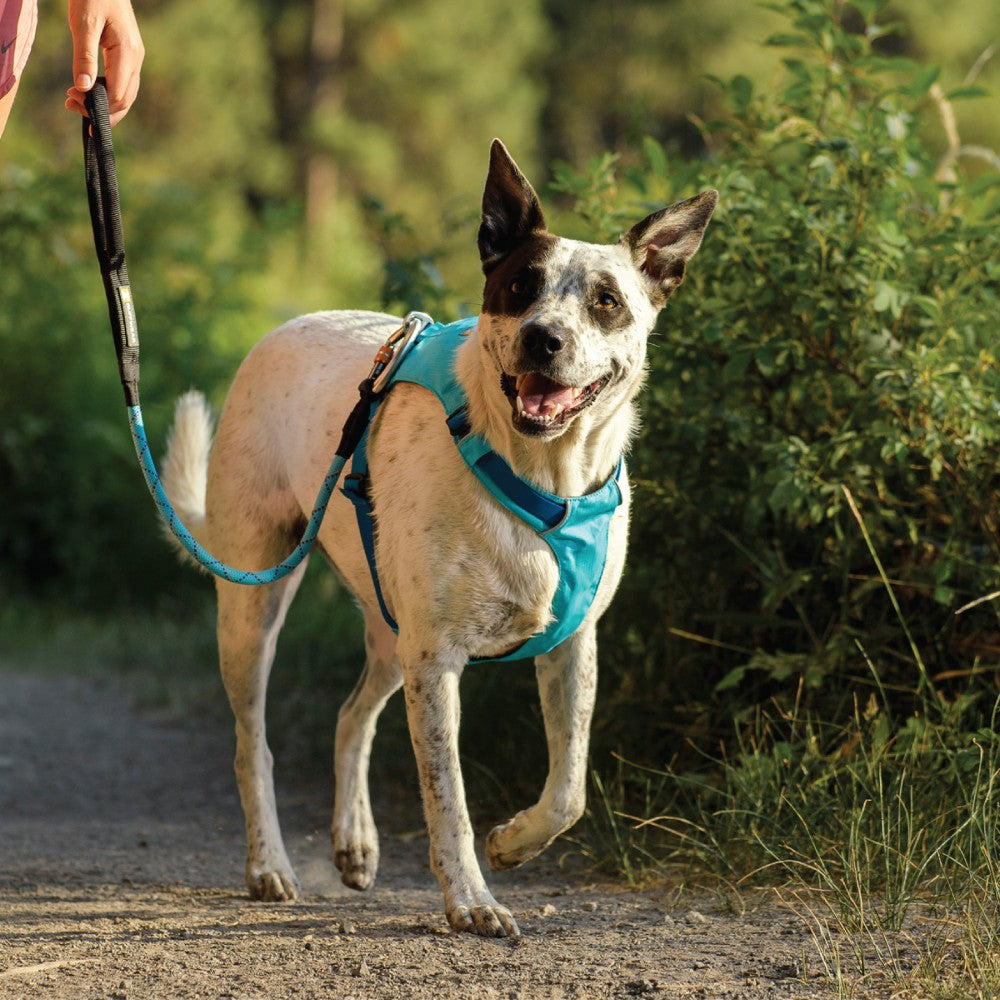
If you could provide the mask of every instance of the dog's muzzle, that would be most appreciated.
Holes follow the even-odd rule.
[[[609,374],[583,387],[567,386],[539,372],[529,372],[515,376],[503,373],[500,380],[501,389],[512,405],[512,421],[515,429],[527,435],[536,436],[553,435],[562,431],[573,417],[594,403],[600,393],[611,379]]]

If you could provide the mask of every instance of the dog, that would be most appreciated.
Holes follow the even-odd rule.
[[[605,558],[590,574],[591,601],[571,634],[535,658],[549,757],[549,772],[538,802],[489,832],[485,853],[493,869],[510,869],[536,856],[580,818],[584,809],[589,730],[596,690],[596,625],[618,586],[626,555],[630,489],[620,461],[637,429],[636,399],[646,377],[646,343],[661,308],[683,279],[718,200],[712,189],[650,215],[610,246],[559,238],[548,231],[538,197],[503,145],[493,141],[477,242],[485,280],[481,314],[462,334],[452,373],[467,400],[467,431],[483,440],[520,481],[543,497],[585,498],[613,482],[616,500],[601,535]],[[367,453],[377,575],[370,568],[349,498],[334,494],[316,545],[355,598],[364,616],[366,661],[359,681],[339,712],[335,741],[334,861],[346,886],[367,890],[375,880],[380,851],[368,790],[368,760],[378,715],[389,697],[402,686],[430,843],[430,863],[442,890],[450,928],[490,937],[518,937],[516,920],[491,894],[476,858],[458,754],[459,678],[468,662],[513,655],[551,626],[560,565],[543,531],[524,522],[498,502],[459,454],[438,398],[423,385],[396,382],[370,425]],[[263,568],[282,560],[298,540],[359,384],[379,346],[401,325],[398,317],[347,311],[304,315],[276,329],[253,348],[236,373],[212,440],[212,420],[205,399],[195,392],[180,399],[163,469],[166,492],[192,534],[219,559],[241,568]],[[246,880],[252,898],[294,900],[300,890],[280,834],[265,727],[265,693],[278,635],[304,571],[305,563],[277,582],[255,588],[217,580],[220,669],[236,723],[235,769],[247,834]]]

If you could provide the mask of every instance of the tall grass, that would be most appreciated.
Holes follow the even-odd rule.
[[[808,925],[816,946],[818,973],[836,983],[842,996],[864,996],[879,986],[909,997],[983,998],[1000,996],[1000,699],[985,705],[982,689],[945,692],[928,673],[853,496],[847,498],[913,655],[913,686],[906,699],[882,689],[879,670],[858,643],[858,655],[872,682],[865,695],[855,692],[848,715],[839,719],[806,707],[802,679],[790,710],[777,700],[757,706],[734,725],[732,736],[714,756],[703,752],[701,767],[641,767],[620,762],[610,777],[595,777],[582,847],[594,862],[638,884],[667,873],[694,883],[717,880],[746,889],[767,886]]]

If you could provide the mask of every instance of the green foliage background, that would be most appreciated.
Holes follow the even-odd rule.
[[[632,567],[612,631],[629,639],[617,652],[629,702],[652,689],[648,727],[681,730],[701,745],[719,740],[748,707],[770,702],[784,711],[814,709],[823,718],[842,717],[860,691],[881,689],[902,716],[924,707],[927,693],[990,711],[996,647],[996,605],[984,604],[960,616],[955,611],[995,588],[1000,551],[997,498],[1000,379],[995,331],[1000,286],[998,160],[983,172],[951,174],[922,127],[937,112],[935,68],[879,53],[879,29],[831,19],[823,4],[795,3],[789,29],[771,36],[786,68],[774,87],[761,90],[742,74],[718,83],[730,114],[704,126],[709,160],[673,159],[647,141],[646,162],[609,187],[609,174],[562,178],[561,183],[614,228],[621,198],[670,200],[710,182],[721,192],[707,255],[698,258],[654,345],[645,424],[631,469],[638,486],[633,545],[645,557]],[[854,11],[872,16],[879,4],[857,4]]]
[[[829,719],[851,717],[856,699],[876,690],[895,719],[938,706],[957,728],[973,733],[990,711],[1000,639],[995,600],[958,615],[959,607],[996,589],[1000,547],[997,350],[1000,105],[995,95],[1000,59],[981,59],[1000,38],[995,0],[963,0],[961,18],[928,1],[792,0],[776,3],[527,0],[509,10],[476,0],[456,9],[445,0],[212,3],[135,1],[148,51],[140,100],[116,133],[130,263],[143,335],[143,402],[155,453],[161,451],[173,398],[194,384],[220,403],[240,356],[275,323],[314,307],[430,308],[443,318],[477,309],[480,281],[473,243],[489,138],[499,134],[541,189],[555,230],[590,239],[610,239],[648,211],[711,184],[722,196],[706,242],[652,341],[643,430],[629,465],[636,487],[632,558],[622,592],[603,626],[602,701],[595,725],[597,762],[613,750],[654,765],[694,766],[768,706],[779,716],[804,707]],[[212,586],[176,562],[161,538],[131,451],[86,216],[77,121],[61,108],[70,55],[63,10],[49,6],[0,154],[0,602],[34,602],[57,613],[202,615]],[[286,696],[306,713],[322,699],[294,693],[320,687],[334,703],[345,695],[359,643],[324,632],[331,586],[315,578],[282,655],[299,665]],[[540,768],[541,738],[526,751],[528,672],[473,680],[470,717],[511,719],[493,743],[524,759],[522,781]],[[964,150],[951,158],[950,112]],[[482,781],[495,784],[480,753]]]

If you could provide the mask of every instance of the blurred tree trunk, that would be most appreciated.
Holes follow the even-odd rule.
[[[334,156],[324,140],[325,124],[339,117],[343,109],[343,90],[340,71],[344,37],[344,20],[342,0],[314,0],[309,47],[309,131],[305,167],[305,216],[307,245],[321,238],[336,196],[338,176]]]

